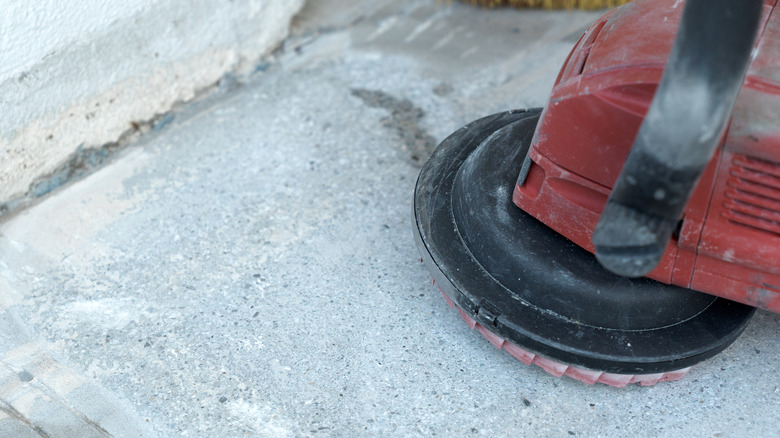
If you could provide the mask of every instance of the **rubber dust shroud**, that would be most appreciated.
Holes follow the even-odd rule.
[[[755,311],[752,307],[687,289],[661,283],[645,278],[629,279],[612,274],[600,266],[593,255],[564,238],[514,205],[511,199],[516,179],[530,144],[541,109],[500,113],[480,119],[460,129],[442,142],[423,168],[416,184],[413,209],[415,238],[422,257],[438,286],[464,313],[464,319],[482,327],[486,336],[502,338],[534,354],[577,367],[613,374],[648,375],[681,370],[721,352],[738,337]]]

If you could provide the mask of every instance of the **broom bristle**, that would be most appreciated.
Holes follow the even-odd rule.
[[[504,7],[525,8],[562,9],[581,9],[588,10],[610,8],[622,5],[632,0],[460,0],[464,2],[488,8]]]

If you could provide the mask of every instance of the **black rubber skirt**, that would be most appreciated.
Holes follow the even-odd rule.
[[[713,356],[731,344],[744,329],[756,309],[735,302],[644,278],[631,279],[618,276],[603,269],[592,254],[572,243],[514,205],[511,199],[517,176],[530,144],[541,109],[500,113],[480,119],[462,128],[443,141],[422,169],[415,188],[413,212],[415,237],[422,257],[438,286],[478,323],[497,335],[529,351],[571,365],[604,372],[624,374],[653,374],[682,369]]]

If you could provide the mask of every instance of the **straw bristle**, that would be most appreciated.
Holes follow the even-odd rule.
[[[616,7],[629,2],[632,0],[461,0],[463,2],[488,8],[504,7],[525,8],[558,9],[579,9],[590,10]]]

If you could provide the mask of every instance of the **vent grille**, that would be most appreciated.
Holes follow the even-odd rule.
[[[772,234],[780,237],[780,164],[751,157],[737,155],[732,161],[732,165],[727,183],[728,187],[726,192],[724,216],[731,223]]]
[[[584,72],[586,66],[587,60],[599,34],[606,24],[607,20],[605,19],[590,26],[583,35],[578,43],[569,55],[570,57],[565,64],[556,80],[556,84],[567,81],[580,75]]]

